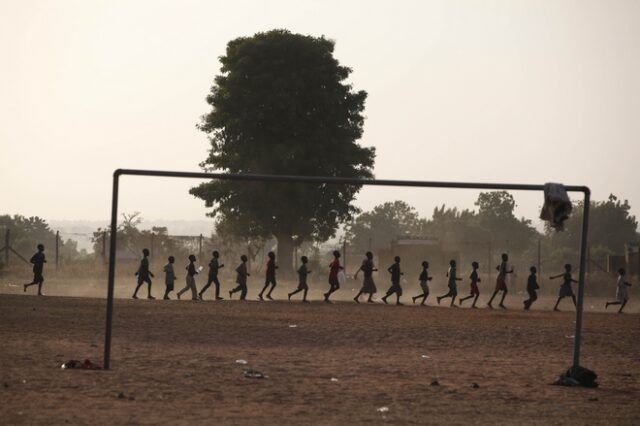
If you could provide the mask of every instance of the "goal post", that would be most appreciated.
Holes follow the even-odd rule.
[[[544,184],[517,184],[495,183],[426,181],[398,180],[364,179],[335,177],[247,174],[243,173],[218,173],[128,169],[116,169],[113,174],[112,201],[111,212],[107,299],[106,322],[103,365],[104,369],[110,369],[110,364],[116,256],[119,185],[121,176],[135,176],[181,178],[236,181],[270,182],[370,186],[382,186],[457,189],[544,191]],[[569,185],[564,187],[567,192],[581,192],[584,197],[580,250],[578,290],[576,313],[574,347],[572,371],[577,371],[580,363],[580,352],[586,261],[590,200],[590,189],[586,186]]]

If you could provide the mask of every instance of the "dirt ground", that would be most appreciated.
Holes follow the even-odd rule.
[[[0,424],[310,424],[637,424],[640,417],[640,314],[585,313],[582,364],[599,373],[599,389],[557,387],[549,384],[571,364],[575,319],[567,300],[566,312],[523,311],[514,305],[509,311],[373,305],[339,302],[329,306],[322,303],[211,301],[203,302],[117,299],[115,305],[111,371],[61,370],[61,364],[70,359],[103,361],[105,299],[1,294],[0,303]],[[265,379],[245,379],[243,371],[249,368],[265,373]],[[248,365],[237,364],[238,359],[248,360]]]

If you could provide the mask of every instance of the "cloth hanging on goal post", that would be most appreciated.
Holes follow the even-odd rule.
[[[572,210],[572,205],[564,185],[556,183],[546,183],[544,186],[544,204],[541,211],[540,218],[541,219],[549,222],[552,227],[558,231],[564,231],[564,222],[569,216]]]

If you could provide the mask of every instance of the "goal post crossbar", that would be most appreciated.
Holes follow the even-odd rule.
[[[500,190],[544,191],[544,185],[538,184],[519,184],[463,182],[429,181],[366,179],[333,177],[277,175],[234,173],[187,172],[173,171],[129,169],[116,169],[113,175],[111,215],[107,298],[106,322],[103,365],[104,369],[110,369],[110,364],[116,255],[119,188],[120,176],[138,176],[242,181],[292,183],[307,183],[345,185],[372,186],[415,187],[426,188]],[[586,186],[570,185],[565,187],[566,191],[583,193],[584,197],[580,252],[580,258],[573,361],[573,372],[579,368],[586,260],[590,199],[590,189]]]

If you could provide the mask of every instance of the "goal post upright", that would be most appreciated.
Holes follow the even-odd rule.
[[[582,324],[585,279],[588,244],[588,231],[589,223],[590,201],[590,190],[586,186],[583,191],[584,197],[583,215],[581,237],[579,274],[578,285],[578,292],[576,308],[576,321],[574,339],[573,372],[577,372],[580,365],[581,336]]]
[[[465,182],[424,181],[365,179],[332,177],[276,175],[233,173],[186,172],[174,171],[128,169],[116,169],[113,174],[113,182],[111,214],[107,299],[105,337],[103,366],[106,370],[110,369],[110,364],[115,278],[119,187],[119,178],[126,175],[134,176],[229,180],[234,181],[254,181],[288,183],[310,183],[344,185],[371,186],[385,186],[463,189],[543,191],[545,185],[535,184],[516,184]],[[574,372],[579,367],[586,259],[589,218],[590,189],[586,186],[564,186],[567,192],[580,192],[584,194],[583,218],[581,235],[580,262],[577,303],[576,310],[576,326],[574,343],[573,366]]]

